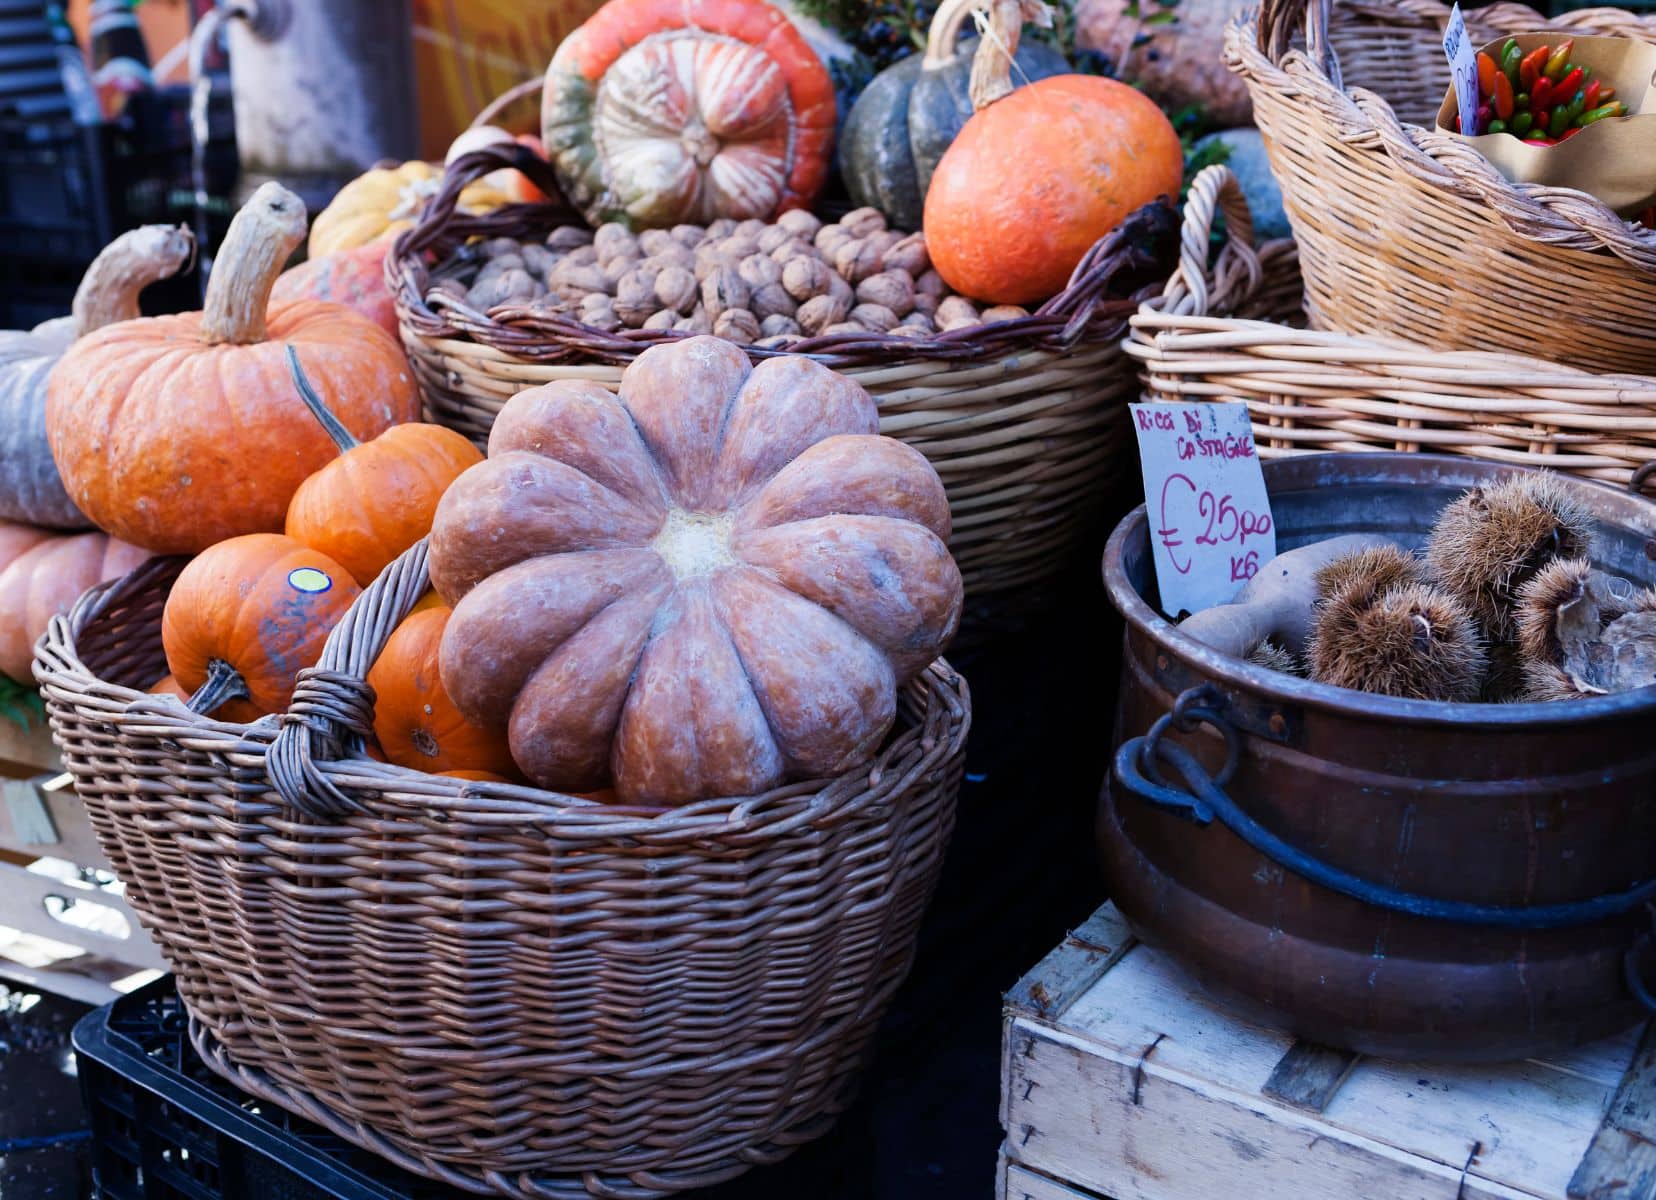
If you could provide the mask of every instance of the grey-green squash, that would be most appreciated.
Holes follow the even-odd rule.
[[[70,315],[46,321],[28,331],[0,331],[0,519],[56,529],[80,529],[92,526],[67,495],[51,453],[46,431],[46,378],[74,340],[108,324],[140,317],[138,298],[144,286],[176,274],[192,257],[195,239],[187,228],[153,224],[120,235],[93,260],[77,288]]]
[[[925,195],[937,163],[973,112],[968,89],[977,37],[961,39],[961,32],[980,0],[943,0],[930,24],[925,53],[909,56],[875,77],[855,103],[841,135],[840,169],[854,204],[878,208],[895,228],[915,231],[921,227]],[[1072,70],[1061,52],[1049,44],[1027,39],[1015,49],[1013,80],[1022,83],[1067,73]]]

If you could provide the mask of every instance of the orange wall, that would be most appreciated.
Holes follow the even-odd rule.
[[[485,104],[512,86],[543,72],[559,42],[601,5],[598,0],[413,0],[415,69],[420,103],[422,152],[425,158],[441,161],[451,140]],[[516,132],[538,130],[538,106],[526,99],[504,114],[501,122]]]

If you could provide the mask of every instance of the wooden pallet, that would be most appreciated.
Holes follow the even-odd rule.
[[[1006,998],[1002,1074],[1003,1145],[997,1193],[1000,1200],[1651,1200],[1656,1197],[1656,1032],[1637,1031],[1554,1058],[1493,1066],[1433,1066],[1382,1061],[1317,1047],[1236,1019],[1210,1002],[1166,955],[1136,942],[1114,906],[1106,905],[1025,977]]]
[[[0,979],[92,1003],[103,1004],[118,994],[109,985],[142,970],[166,970],[165,964],[124,899],[112,891],[28,869],[42,859],[55,859],[101,872],[109,870],[79,799],[74,792],[43,721],[26,732],[10,720],[0,719],[0,931]]]

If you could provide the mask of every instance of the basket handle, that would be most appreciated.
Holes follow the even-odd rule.
[[[1230,168],[1217,163],[1203,169],[1192,182],[1187,197],[1181,234],[1179,262],[1159,298],[1147,302],[1148,307],[1171,315],[1206,316],[1212,311],[1235,312],[1259,287],[1264,279],[1261,263],[1254,245],[1252,217],[1241,184]],[[1222,211],[1226,221],[1226,238],[1212,269],[1208,268],[1214,219]]]
[[[538,75],[530,79],[511,87],[486,105],[471,121],[468,128],[475,129],[492,123],[496,117],[516,103],[531,96],[538,96],[543,89],[544,75]]]
[[[267,755],[267,766],[274,789],[290,807],[314,819],[327,820],[360,810],[361,806],[336,786],[318,764],[362,753],[372,731],[375,695],[365,678],[393,633],[429,588],[426,539],[422,539],[391,564],[353,603],[329,635],[317,665],[300,671],[291,702]]]
[[[1279,65],[1292,46],[1295,35],[1303,28],[1307,53],[1338,90],[1344,90],[1339,62],[1328,36],[1333,0],[1262,0],[1257,20],[1259,49],[1275,64]]]

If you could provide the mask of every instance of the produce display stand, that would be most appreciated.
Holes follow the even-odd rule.
[[[1652,1112],[1656,1102],[1656,1039],[1648,1027],[1559,1055],[1494,1066],[1421,1065],[1370,1059],[1313,1045],[1237,1020],[1203,996],[1170,957],[1137,941],[1113,905],[1105,904],[1014,987],[1005,1000],[1001,1105],[1004,1132],[997,1200],[1324,1200],[1331,1196],[1434,1200],[1632,1200],[1656,1189]]]
[[[11,721],[0,720],[0,930],[18,931],[23,939],[0,940],[0,977],[90,1003],[104,1004],[116,995],[110,984],[143,969],[166,969],[160,955],[121,895],[101,887],[70,885],[57,876],[26,869],[37,860],[48,857],[73,863],[82,873],[110,871],[84,809],[62,771],[60,757],[43,720],[26,730]],[[61,959],[50,953],[17,955],[20,940],[35,950],[42,938],[85,948],[83,954]],[[65,919],[71,909],[93,910],[101,920],[85,921]],[[125,921],[126,935],[104,931],[116,927],[110,913]]]

